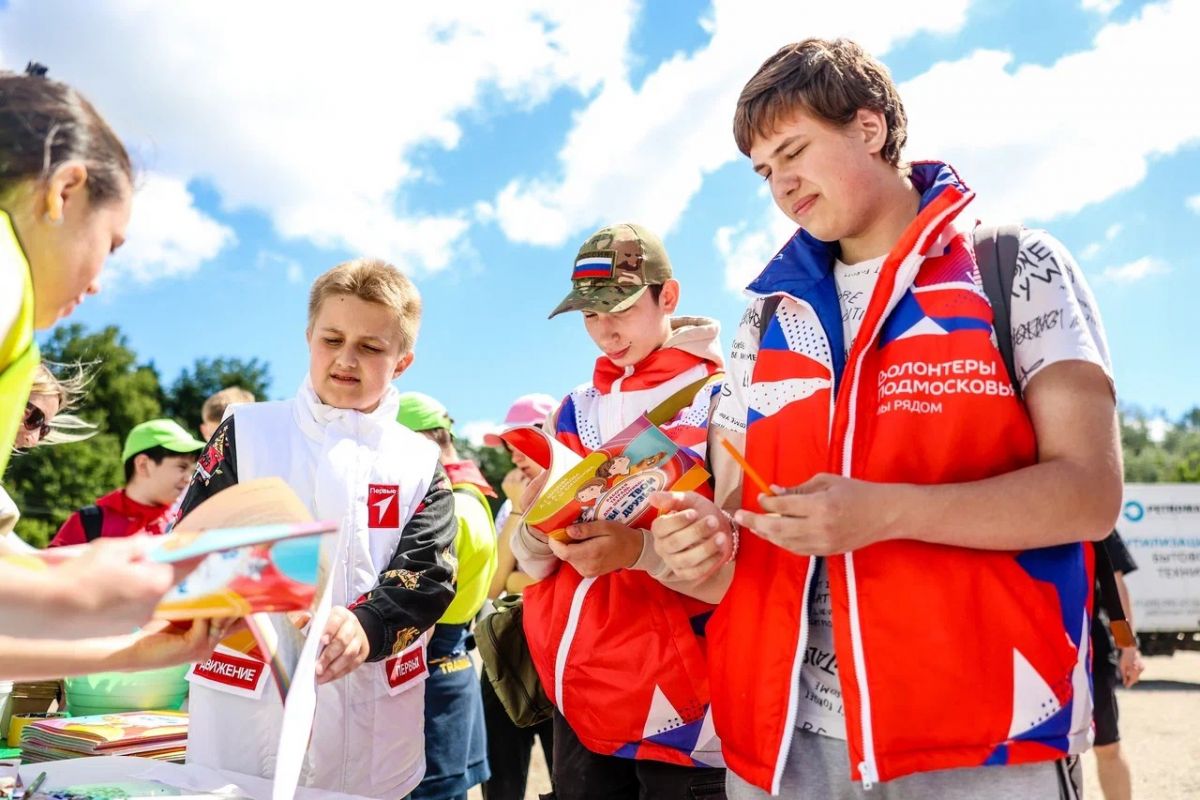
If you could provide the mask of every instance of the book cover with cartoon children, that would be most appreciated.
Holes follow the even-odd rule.
[[[649,495],[656,491],[704,491],[709,477],[702,458],[673,442],[643,415],[599,449],[581,458],[540,429],[530,427],[516,428],[500,435],[508,444],[547,469],[538,482],[542,488],[526,514],[525,524],[561,541],[569,541],[564,529],[573,523],[606,520],[637,527],[648,527],[656,511],[649,504]]]

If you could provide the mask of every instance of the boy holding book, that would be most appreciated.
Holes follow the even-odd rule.
[[[295,399],[235,406],[208,444],[181,510],[184,515],[206,498],[244,479],[276,476],[289,483],[318,519],[340,520],[342,530],[321,552],[321,567],[331,583],[333,609],[324,633],[325,646],[316,665],[319,686],[314,727],[302,779],[307,786],[376,797],[403,797],[420,782],[425,768],[422,728],[426,667],[424,634],[443,615],[454,596],[454,500],[435,445],[396,422],[399,394],[390,383],[411,365],[422,305],[415,287],[398,269],[379,260],[360,259],[342,264],[319,277],[311,289],[308,313],[309,373]],[[212,659],[253,666],[252,682],[222,682],[223,669],[193,674],[188,756],[191,762],[266,777],[273,777],[282,710],[265,663],[219,647]]]
[[[549,540],[524,525],[515,535],[512,549],[523,569],[539,581],[524,591],[524,627],[535,666],[550,699],[555,703],[553,777],[556,798],[617,797],[681,798],[723,793],[720,747],[710,724],[703,624],[712,608],[673,591],[645,532],[606,520],[571,525],[572,544]],[[665,249],[658,237],[640,225],[621,224],[604,227],[586,240],[575,258],[572,291],[551,315],[580,310],[587,332],[600,350],[591,381],[570,393],[546,423],[546,430],[581,456],[593,451],[645,414],[672,400],[682,409],[662,428],[673,441],[703,454],[710,407],[719,389],[721,360],[716,322],[702,318],[673,316],[681,294]]]
[[[1080,543],[1107,536],[1121,504],[1121,465],[1111,368],[1097,306],[1072,255],[1045,231],[1020,232],[1008,330],[984,293],[973,245],[974,221],[964,209],[975,195],[948,164],[901,160],[907,130],[903,104],[886,68],[851,41],[810,39],[781,48],[744,87],[735,112],[735,138],[781,209],[800,228],[749,287],[753,301],[735,338],[729,386],[713,418],[769,486],[764,491],[714,449],[717,504],[694,495],[663,495],[654,529],[658,551],[682,576],[709,578],[689,588],[719,606],[709,626],[716,726],[729,764],[730,798],[1077,797],[1079,753],[1091,745],[1090,653],[1091,547]],[[994,337],[1011,332],[1014,366],[1012,380]]]

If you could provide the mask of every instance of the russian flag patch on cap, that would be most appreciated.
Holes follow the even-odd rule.
[[[614,267],[614,253],[610,251],[595,251],[581,254],[576,260],[573,273],[572,280],[591,279],[609,279],[613,277]]]

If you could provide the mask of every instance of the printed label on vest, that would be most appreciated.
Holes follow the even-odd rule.
[[[194,664],[189,671],[187,678],[191,683],[208,687],[224,693],[255,699],[262,697],[266,684],[267,666],[264,662],[224,648],[217,648],[205,662]]]
[[[368,495],[368,519],[370,528],[400,528],[400,512],[399,485],[390,485],[370,484]]]
[[[398,656],[384,661],[384,668],[390,696],[395,696],[408,689],[423,682],[428,673],[425,655],[425,648],[423,642],[403,652]]]

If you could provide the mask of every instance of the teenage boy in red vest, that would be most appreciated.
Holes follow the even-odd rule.
[[[903,106],[886,68],[850,41],[811,39],[785,47],[765,62],[739,98],[734,125],[737,143],[798,231],[748,288],[754,299],[734,342],[727,387],[713,419],[773,488],[765,494],[714,447],[718,505],[694,496],[659,496],[667,511],[654,525],[658,552],[681,577],[710,576],[696,595],[721,603],[708,627],[714,717],[729,768],[729,797],[858,797],[874,785],[870,798],[1072,796],[1079,784],[1076,757],[1091,741],[1088,635],[1091,589],[1090,544],[1110,532],[1121,501],[1121,465],[1111,373],[1100,316],[1082,273],[1063,246],[1043,231],[1022,232],[1011,309],[1018,397],[993,338],[993,312],[982,290],[972,248],[973,219],[962,211],[974,195],[947,164],[900,160],[907,130]]]

